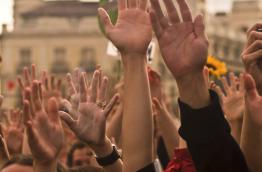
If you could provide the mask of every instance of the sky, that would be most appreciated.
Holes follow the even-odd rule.
[[[1,27],[3,23],[9,24],[8,25],[10,28],[12,25],[12,8],[13,0],[0,0],[0,25]],[[207,5],[208,11],[216,12],[217,11],[230,11],[231,7],[231,1],[233,0],[207,0]]]

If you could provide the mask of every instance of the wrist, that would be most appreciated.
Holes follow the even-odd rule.
[[[131,64],[131,66],[139,64],[147,63],[146,54],[147,53],[121,53],[121,55],[124,67],[125,66],[130,66]]]
[[[209,93],[208,86],[206,83],[204,76],[202,72],[198,73],[195,73],[189,74],[180,78],[176,79],[179,91],[180,96],[180,100],[195,109],[202,108],[208,106],[210,103],[210,97]]]
[[[94,150],[96,155],[99,157],[104,157],[110,154],[113,150],[111,142],[108,138],[106,138],[104,143],[98,146],[99,145],[93,146],[91,146],[93,150]]]

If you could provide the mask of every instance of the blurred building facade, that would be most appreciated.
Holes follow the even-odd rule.
[[[207,16],[207,20],[208,32],[210,43],[210,54],[211,54],[221,59],[227,63],[229,70],[239,73],[243,71],[243,67],[241,57],[241,53],[245,45],[246,39],[246,33],[248,29],[256,23],[261,22],[262,16],[262,0],[234,0],[233,5],[232,12],[230,13],[219,12],[215,14]]]
[[[15,102],[18,93],[14,87],[13,92],[10,84],[15,84],[15,78],[17,74],[21,74],[23,67],[35,63],[39,70],[47,70],[59,76],[73,70],[76,67],[81,67],[83,71],[93,72],[98,64],[103,66],[103,70],[107,71],[111,71],[117,61],[105,56],[108,42],[99,29],[97,14],[98,2],[81,2],[76,0],[64,1],[23,0],[14,0],[14,31],[8,32],[5,25],[3,25],[3,31],[1,37],[1,54],[4,58],[2,64],[3,92],[10,94],[8,97],[14,97],[8,101]],[[114,6],[109,4],[109,8],[115,8]]]

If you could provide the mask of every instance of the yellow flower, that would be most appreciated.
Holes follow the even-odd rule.
[[[212,56],[209,56],[207,60],[207,62],[206,66],[208,67],[209,71],[210,74],[218,78],[219,78],[223,75],[227,73],[227,68],[225,63],[216,58]]]

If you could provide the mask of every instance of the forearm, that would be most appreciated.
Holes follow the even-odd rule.
[[[107,126],[107,132],[106,130],[108,138],[114,138],[117,144],[119,143],[121,134],[122,126],[122,117],[123,109],[122,107],[118,107],[118,108],[115,115],[112,118],[110,122]]]
[[[197,109],[197,108],[201,108],[209,105],[210,103],[210,98],[208,88],[205,81],[204,76],[202,72],[199,73],[189,74],[188,75],[183,77],[183,78],[176,79],[179,91],[181,101],[187,104],[191,107]]]
[[[166,123],[163,124],[166,124],[162,126],[160,130],[162,131],[162,136],[164,140],[164,142],[167,148],[168,153],[170,160],[174,155],[174,149],[178,147],[179,147],[179,138],[178,129],[175,124],[174,119],[173,121],[172,117],[168,116],[166,120]]]
[[[122,134],[123,139],[124,167],[124,171],[129,171],[133,172],[144,167],[153,161],[153,122],[151,106],[151,100],[149,88],[149,83],[147,74],[146,63],[146,57],[134,57],[128,57],[122,58],[130,61],[124,61],[124,80],[125,84],[124,97],[124,108]]]
[[[240,143],[242,128],[242,120],[238,120],[236,121],[229,121],[229,122],[231,129],[231,134],[237,142],[239,145]]]
[[[244,118],[243,125],[241,140],[241,147],[242,149],[250,169],[253,172],[258,172],[262,171],[262,166],[261,162],[262,156],[262,146],[261,148],[262,142],[262,132],[260,128],[256,127],[257,126],[250,121],[248,114],[245,114]]]
[[[92,147],[98,157],[105,157],[111,154],[113,150],[112,145],[109,139],[107,138],[105,145],[97,147]],[[111,165],[103,167],[105,172],[122,172],[122,170],[123,164],[121,159],[119,159]]]

